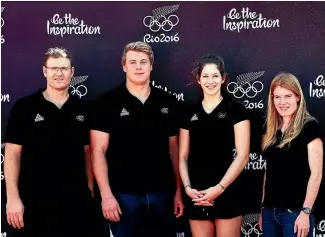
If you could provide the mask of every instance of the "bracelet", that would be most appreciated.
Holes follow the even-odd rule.
[[[187,185],[183,188],[186,189],[186,187],[190,187],[191,189],[191,185]]]
[[[220,183],[218,183],[223,190],[225,190],[225,187]]]

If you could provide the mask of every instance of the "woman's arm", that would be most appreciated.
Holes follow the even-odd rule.
[[[250,140],[250,121],[248,120],[244,120],[234,125],[235,143],[235,145],[237,152],[236,158],[235,158],[222,179],[219,184],[223,187],[225,188],[229,186],[239,175],[243,170],[247,164],[249,160]]]
[[[189,130],[184,129],[180,129],[179,140],[179,170],[182,182],[185,188],[185,189],[188,187],[191,187],[187,185],[191,185],[188,172],[188,164],[187,159],[188,161],[189,147],[190,140],[189,135]]]
[[[320,185],[322,178],[323,156],[323,144],[321,139],[317,138],[312,141],[307,145],[308,151],[308,160],[311,173],[310,177],[308,182],[306,195],[305,200],[303,204],[303,207],[307,207],[312,208],[317,197],[319,191]]]

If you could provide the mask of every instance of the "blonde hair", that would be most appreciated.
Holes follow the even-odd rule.
[[[273,93],[276,87],[281,87],[291,91],[298,97],[300,98],[297,109],[294,113],[291,119],[288,127],[284,133],[284,135],[280,143],[277,147],[282,148],[287,144],[291,145],[290,144],[291,141],[297,137],[302,130],[305,124],[306,123],[312,120],[316,120],[309,114],[306,107],[306,103],[301,86],[298,80],[294,75],[290,73],[286,73],[282,72],[275,76],[271,83],[268,98],[268,103],[266,125],[266,132],[263,137],[262,142],[262,150],[264,151],[270,146],[274,145],[276,142],[276,135],[278,130],[281,129],[282,123],[283,123],[282,118],[277,111],[274,105],[273,98]]]
[[[125,46],[122,54],[122,58],[121,61],[122,65],[124,65],[126,60],[126,53],[129,51],[134,51],[146,53],[149,57],[150,63],[153,64],[154,58],[153,51],[150,45],[144,42],[138,41],[136,42],[132,42],[128,44]]]

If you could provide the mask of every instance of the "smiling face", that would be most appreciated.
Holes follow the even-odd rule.
[[[43,73],[47,80],[47,86],[53,88],[51,89],[60,90],[64,90],[68,89],[72,78],[74,73],[74,67],[71,67],[71,63],[69,59],[67,58],[62,57],[58,58],[49,57],[46,63],[46,66],[43,66]]]
[[[152,65],[149,58],[149,55],[143,52],[129,50],[126,54],[125,62],[123,66],[123,69],[126,74],[127,80],[129,80],[133,84],[142,85],[146,84],[149,80],[150,78],[150,74],[152,70]]]
[[[225,80],[222,76],[216,64],[206,64],[203,68],[200,76],[198,80],[199,85],[200,84],[204,94],[204,96],[211,96],[219,94],[221,94],[221,86],[224,82]]]
[[[292,116],[296,111],[298,107],[298,103],[300,99],[300,97],[291,91],[282,87],[278,86],[274,89],[273,94],[273,99],[274,105],[277,111],[280,115],[280,116],[285,117],[291,118]]]

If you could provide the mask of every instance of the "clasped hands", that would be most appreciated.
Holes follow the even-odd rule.
[[[186,194],[191,198],[194,203],[195,206],[213,206],[214,201],[218,196],[224,192],[220,185],[217,185],[201,191],[199,191],[197,190],[192,188],[189,186],[185,188]]]

